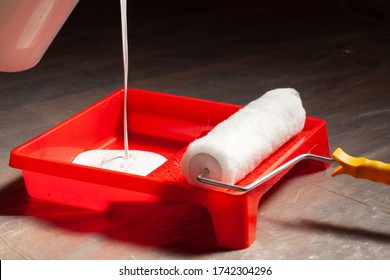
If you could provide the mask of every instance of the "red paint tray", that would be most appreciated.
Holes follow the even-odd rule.
[[[261,196],[279,179],[288,171],[286,170],[252,190],[245,192],[217,187],[198,187],[187,184],[180,170],[181,158],[188,144],[195,139],[205,134],[216,125],[238,110],[241,106],[146,91],[130,89],[128,96],[129,149],[146,150],[160,154],[168,158],[167,162],[145,177],[79,165],[71,163],[72,159],[81,152],[92,149],[123,149],[123,90],[117,91],[67,120],[12,150],[9,165],[22,170],[27,190],[32,197],[49,201],[103,211],[113,202],[148,201],[163,201],[200,204],[207,208],[211,215],[218,243],[224,247],[235,249],[246,248],[255,240],[258,205]],[[297,135],[267,159],[237,185],[245,185],[300,154],[310,152],[329,157],[329,148],[325,122],[320,119],[307,117],[303,131]]]

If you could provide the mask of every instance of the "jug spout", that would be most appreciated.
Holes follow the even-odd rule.
[[[0,71],[7,72],[16,72],[26,70],[32,68],[38,63],[77,4],[79,0],[0,0]]]

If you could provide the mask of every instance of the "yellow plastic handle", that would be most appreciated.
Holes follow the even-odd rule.
[[[380,161],[372,160],[362,157],[357,158],[349,155],[344,152],[341,148],[337,148],[333,154],[334,159],[341,165],[335,169],[331,176],[342,174],[348,174],[356,178],[366,179],[377,182],[384,183],[390,185],[390,164],[385,163]]]

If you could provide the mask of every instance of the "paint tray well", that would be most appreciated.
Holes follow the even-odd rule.
[[[252,190],[247,192],[242,192],[214,187],[198,187],[187,184],[180,170],[181,159],[188,144],[197,138],[204,135],[216,125],[237,111],[242,106],[134,89],[128,89],[128,101],[129,149],[150,151],[165,156],[168,160],[146,177],[70,163],[81,152],[94,149],[123,149],[123,90],[118,90],[72,117],[12,150],[10,158],[10,166],[22,170],[27,190],[32,197],[48,201],[102,211],[106,210],[112,202],[153,201],[162,201],[200,204],[207,208],[210,213],[218,242],[221,246],[234,249],[246,248],[255,240],[257,217],[257,206],[262,195],[288,171],[282,173]],[[268,158],[238,184],[246,185],[299,154],[310,152],[329,157],[329,147],[325,123],[322,119],[307,117],[303,131],[297,135]]]

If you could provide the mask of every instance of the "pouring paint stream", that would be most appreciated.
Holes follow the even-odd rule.
[[[124,77],[124,86],[123,91],[124,89],[123,113],[124,112],[123,116],[124,130],[124,156],[125,160],[129,160],[129,154],[128,135],[127,112],[127,102],[128,80],[128,47],[127,24],[127,0],[120,0],[121,12],[121,16],[122,38],[123,55]]]
[[[128,123],[127,115],[128,77],[128,45],[127,22],[127,0],[120,0],[122,36],[123,60],[124,83],[123,92],[123,130],[124,150],[91,150],[83,152],[77,156],[72,162],[74,163],[123,172],[144,176],[148,175],[151,172],[164,163],[167,159],[163,156],[152,152],[135,150],[129,150]]]

